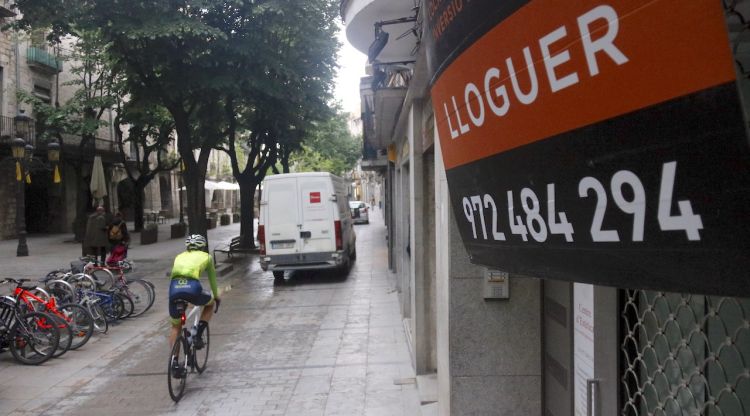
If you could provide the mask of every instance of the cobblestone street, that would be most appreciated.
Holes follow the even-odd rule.
[[[288,273],[283,284],[274,285],[271,273],[262,273],[254,256],[236,261],[234,271],[219,281],[223,302],[211,325],[211,341],[208,368],[202,375],[190,374],[185,395],[178,405],[169,398],[166,382],[167,352],[167,332],[165,296],[167,263],[154,261],[152,272],[159,290],[157,304],[143,317],[120,324],[85,347],[38,367],[26,367],[15,364],[8,353],[0,355],[0,414],[23,415],[148,415],[152,414],[219,415],[420,415],[418,397],[393,282],[387,271],[384,227],[378,211],[370,225],[356,226],[358,259],[346,278],[327,273]],[[217,242],[230,237],[228,230],[221,239],[208,235]]]

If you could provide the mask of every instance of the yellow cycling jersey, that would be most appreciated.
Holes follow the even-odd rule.
[[[218,289],[216,281],[216,275],[215,270],[211,256],[206,252],[199,250],[191,250],[179,254],[175,259],[171,274],[171,278],[177,278],[179,277],[200,280],[200,275],[204,270],[207,272],[211,289],[214,297],[218,297]]]

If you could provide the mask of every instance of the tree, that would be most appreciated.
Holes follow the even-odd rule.
[[[225,116],[228,122],[228,141],[224,149],[230,156],[233,174],[240,187],[242,228],[242,246],[253,247],[254,196],[269,169],[275,169],[278,161],[288,173],[290,153],[299,148],[305,131],[317,120],[323,119],[330,114],[329,104],[336,66],[335,59],[337,49],[335,17],[337,12],[336,3],[328,0],[283,0],[266,3],[266,8],[252,20],[237,20],[241,26],[247,25],[256,52],[262,61],[247,61],[246,70],[260,70],[259,74],[252,83],[244,84],[242,77],[237,77],[234,84],[247,87],[225,101]],[[237,147],[248,149],[246,162],[243,167],[238,160]],[[244,44],[231,33],[229,45],[236,39],[236,45]],[[247,31],[237,29],[236,34]]]
[[[184,163],[190,233],[206,233],[204,184],[210,151],[220,147],[231,152],[229,144],[240,138],[263,138],[260,154],[276,159],[278,146],[271,143],[292,127],[305,130],[308,116],[320,111],[318,104],[328,101],[335,67],[335,19],[338,2],[334,0],[202,0],[142,1],[100,0],[93,2],[66,0],[17,0],[23,16],[18,23],[20,28],[51,27],[51,39],[58,39],[65,34],[77,35],[83,31],[99,29],[108,46],[106,52],[116,68],[123,73],[128,91],[135,96],[165,107],[174,121],[179,153]],[[279,103],[286,109],[277,114],[297,114],[293,123],[276,116]],[[244,206],[252,206],[252,194],[242,190]],[[256,123],[260,120],[273,120],[262,134]]]
[[[133,189],[134,215],[134,230],[139,231],[143,230],[144,204],[144,191],[147,185],[161,172],[173,170],[180,163],[180,159],[167,154],[169,147],[173,140],[174,124],[166,109],[149,103],[145,103],[132,98],[129,102],[118,104],[118,115],[115,121],[115,138],[119,148],[125,170]],[[132,144],[133,150],[132,154],[125,151],[124,144]],[[127,125],[129,134],[125,137],[123,129]]]
[[[360,137],[355,137],[348,128],[347,115],[340,111],[323,123],[317,123],[314,130],[309,131],[301,150],[292,156],[292,162],[296,167],[296,171],[325,171],[340,175],[354,167],[361,154],[362,142]]]
[[[77,182],[76,214],[73,226],[76,241],[82,241],[90,201],[88,177],[94,157],[98,129],[103,125],[101,118],[114,103],[121,99],[122,89],[122,80],[105,53],[107,46],[97,30],[80,31],[68,54],[63,57],[72,64],[70,71],[74,78],[65,84],[76,88],[73,96],[68,102],[49,104],[28,93],[20,93],[21,100],[32,105],[37,118],[40,136],[47,139],[56,138],[62,146],[68,140],[67,135],[81,137],[76,154],[78,158],[69,159],[64,162],[72,167]]]

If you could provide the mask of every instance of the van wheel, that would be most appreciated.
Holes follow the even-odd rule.
[[[282,281],[284,278],[284,271],[273,271],[274,280],[275,282]]]

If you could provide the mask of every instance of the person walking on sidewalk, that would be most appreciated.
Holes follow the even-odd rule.
[[[86,230],[84,238],[84,248],[85,254],[91,254],[100,257],[102,263],[105,262],[107,247],[109,243],[107,234],[108,228],[108,220],[106,216],[106,212],[104,206],[98,206],[95,213],[89,216],[87,221]]]
[[[215,302],[219,305],[218,289],[216,281],[216,274],[211,256],[208,252],[207,242],[204,236],[198,234],[194,234],[187,237],[186,242],[186,251],[179,253],[175,259],[171,274],[171,280],[169,290],[169,313],[172,326],[169,338],[169,345],[170,351],[182,328],[182,323],[177,308],[177,301],[182,300],[195,305],[211,306]],[[214,308],[210,307],[204,307],[201,316],[194,344],[196,349],[204,348],[205,344],[202,335],[213,314]],[[205,271],[208,275],[211,292],[204,290],[200,283],[200,275]],[[178,378],[185,377],[184,368],[179,367],[176,360],[172,371],[173,375]]]
[[[108,238],[110,245],[110,250],[114,249],[115,246],[122,244],[127,245],[129,242],[129,233],[125,222],[122,217],[122,215],[119,211],[116,212],[112,221],[108,227]]]

